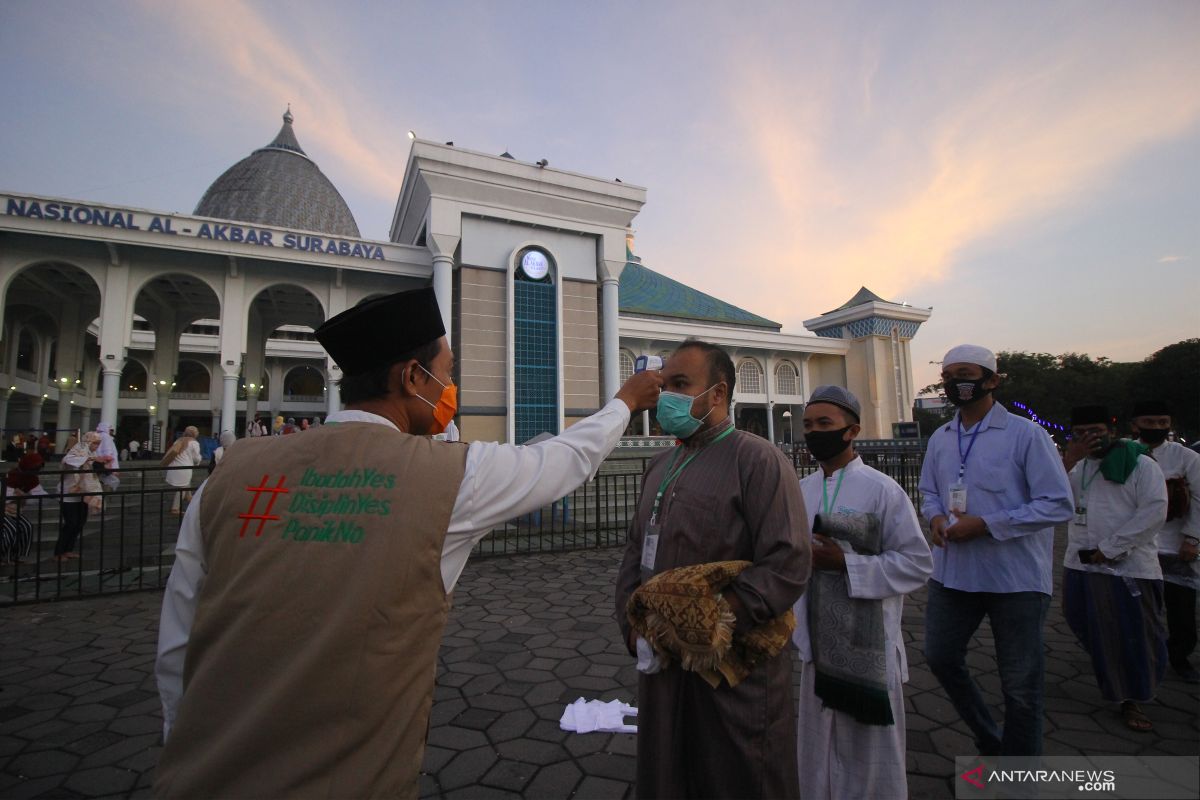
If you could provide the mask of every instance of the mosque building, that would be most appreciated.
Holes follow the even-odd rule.
[[[864,288],[842,306],[804,321],[810,333],[784,333],[779,324],[697,290],[644,264],[633,253],[632,225],[646,199],[646,188],[536,164],[419,139],[413,141],[387,241],[364,240],[347,202],[298,141],[289,109],[275,138],[226,170],[208,188],[190,215],[0,191],[0,424],[6,434],[54,429],[60,453],[69,429],[114,424],[119,442],[148,438],[156,451],[186,424],[204,433],[244,432],[248,418],[320,417],[339,408],[339,371],[311,334],[327,318],[375,296],[432,284],[458,359],[459,425],[463,438],[519,442],[566,427],[600,407],[633,370],[637,355],[664,355],[690,336],[727,347],[737,367],[735,410],[738,426],[780,442],[791,441],[808,392],[822,382],[848,386],[863,401],[864,438],[890,438],[894,423],[910,421],[914,392],[909,343],[930,311],[884,300]],[[658,431],[650,413],[629,428],[630,443]]]

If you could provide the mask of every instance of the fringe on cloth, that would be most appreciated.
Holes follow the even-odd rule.
[[[740,572],[752,564],[748,561],[726,561],[685,566],[660,573],[638,588],[631,597],[626,610],[628,620],[635,631],[650,643],[665,666],[677,661],[683,669],[698,673],[715,689],[724,678],[733,687],[745,679],[756,666],[778,655],[786,645],[796,625],[792,610],[742,635],[735,633],[736,616],[721,593]]]

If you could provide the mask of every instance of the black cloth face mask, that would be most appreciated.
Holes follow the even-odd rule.
[[[804,438],[810,453],[819,461],[827,461],[837,456],[850,446],[851,442],[842,438],[852,425],[839,430],[821,431],[812,431],[805,433]]]
[[[949,379],[944,382],[946,395],[949,402],[956,406],[963,406],[983,397],[992,391],[989,387],[985,389],[984,384],[990,376],[986,376],[976,380],[958,379]]]
[[[1169,434],[1169,429],[1163,428],[1139,428],[1139,437],[1141,441],[1149,445],[1155,446],[1164,442]]]

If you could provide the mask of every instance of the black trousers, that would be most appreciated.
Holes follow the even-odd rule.
[[[88,508],[85,502],[60,503],[61,515],[60,529],[54,552],[55,556],[75,551],[77,541],[86,521],[88,513]]]
[[[1170,663],[1174,666],[1181,667],[1187,664],[1190,656],[1197,646],[1196,590],[1164,581],[1164,598],[1169,637],[1167,646]]]

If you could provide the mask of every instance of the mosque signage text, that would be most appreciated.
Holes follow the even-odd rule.
[[[63,202],[11,197],[4,197],[4,214],[12,216],[81,225],[89,225],[113,229],[136,230],[165,235],[181,235],[200,239],[320,253],[373,260],[386,260],[381,246],[349,240],[263,228],[233,223],[206,221]]]

